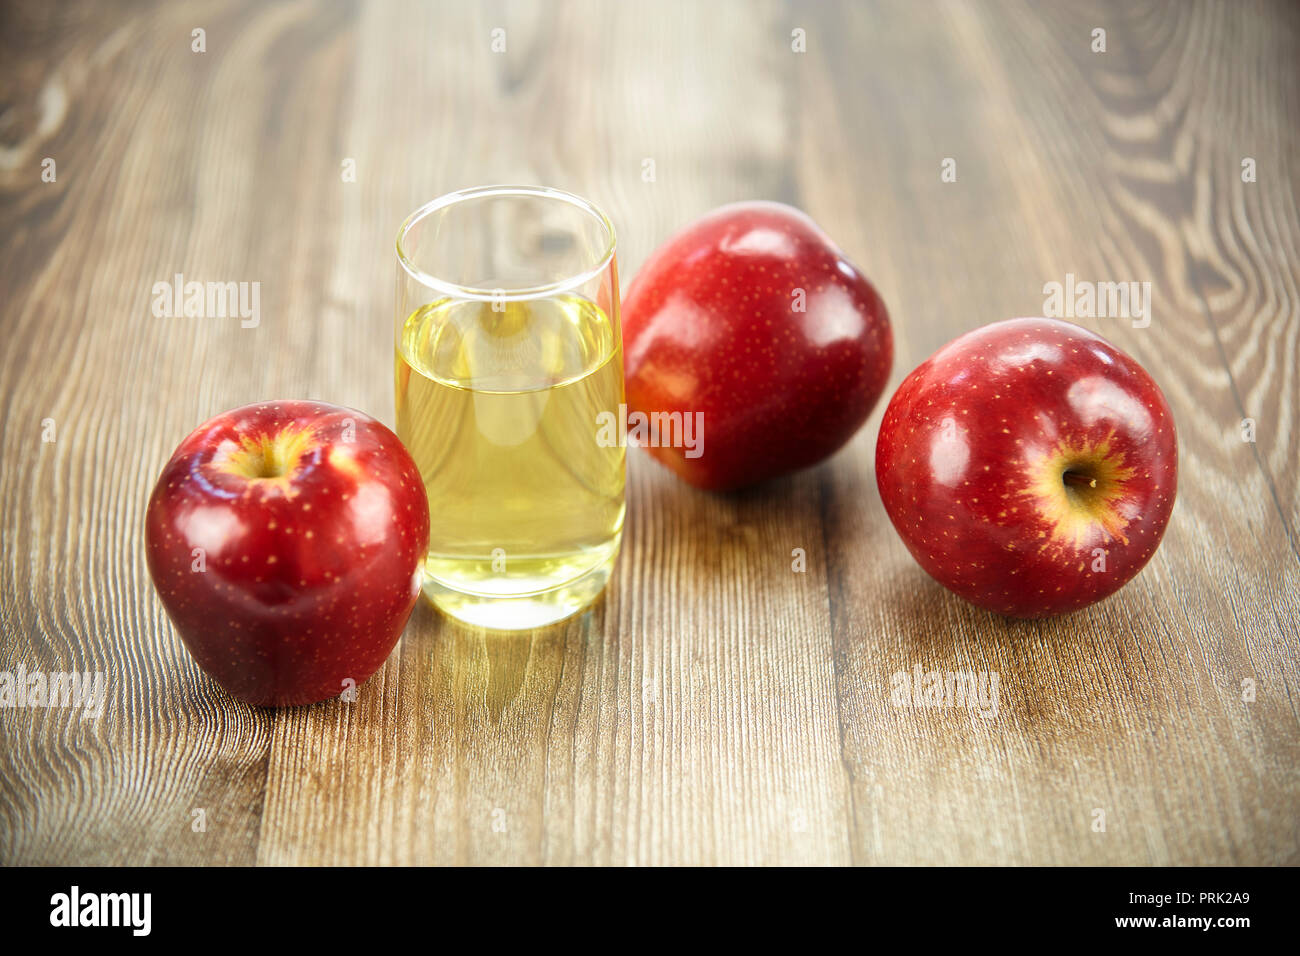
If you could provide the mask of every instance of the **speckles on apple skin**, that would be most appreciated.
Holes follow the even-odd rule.
[[[1157,386],[1136,362],[1091,332],[1057,320],[1020,319],[981,328],[945,346],[904,380],[886,409],[877,443],[877,480],[888,515],[917,561],[939,582],[977,605],[1011,616],[1038,617],[1072,611],[1107,596],[1129,581],[1152,556],[1168,523],[1177,490],[1177,441],[1171,412]],[[1071,526],[1069,540],[1055,533],[1058,522],[1043,517],[1035,501],[1045,494],[1044,478],[1026,466],[1061,447],[1096,448],[1109,441],[1122,475],[1113,490],[1124,520],[1095,528]],[[944,419],[960,418],[972,451],[964,474],[938,482],[930,471],[929,445]],[[1069,395],[1071,384],[1087,376],[1106,380],[1106,389]],[[1104,571],[1093,571],[1097,547],[1105,551]],[[1096,405],[1083,400],[1098,393]]]

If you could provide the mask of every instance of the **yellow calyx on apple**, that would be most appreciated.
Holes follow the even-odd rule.
[[[1071,444],[1063,440],[1030,467],[1029,473],[1036,477],[1023,493],[1034,499],[1040,512],[1051,521],[1050,541],[1081,548],[1099,527],[1104,535],[1098,543],[1111,540],[1128,543],[1124,531],[1129,519],[1119,505],[1124,497],[1124,483],[1134,475],[1134,469],[1125,466],[1123,453],[1113,448],[1110,436],[1100,441]]]
[[[229,451],[218,467],[227,473],[253,481],[273,481],[287,486],[303,455],[316,445],[310,429],[287,427],[275,432],[241,438],[239,447]]]

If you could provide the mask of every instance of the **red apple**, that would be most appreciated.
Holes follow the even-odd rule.
[[[429,532],[428,504],[418,470],[398,438],[385,426],[358,411],[318,402],[282,401],[243,406],[200,425],[175,451],[154,488],[146,514],[146,552],[150,573],[168,614],[199,665],[231,694],[255,705],[295,705],[341,696],[352,680],[359,686],[380,667],[398,639],[419,594]]]
[[[1045,318],[1022,318],[992,324],[963,335],[938,351],[905,379],[886,408],[877,444],[877,479],[885,509],[913,556],[939,583],[978,606],[1014,617],[1040,617],[1076,610],[1112,594],[1138,573],[1158,547],[1174,504],[1177,478],[1177,441],[1173,418],[1161,390],[1134,360],[1097,335],[1072,324]]]
[[[690,483],[705,489],[728,490],[811,466],[840,449],[864,423],[887,383],[892,361],[892,336],[886,308],[873,286],[808,216],[789,206],[771,202],[749,202],[721,207],[684,229],[652,254],[629,288],[623,309],[628,408],[645,416],[699,413],[703,440],[696,448],[658,446],[646,450]]]

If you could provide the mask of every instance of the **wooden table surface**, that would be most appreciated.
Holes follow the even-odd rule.
[[[1300,218],[1300,11],[1286,3],[486,4],[308,3],[52,4],[31,0],[0,12],[0,343],[0,669],[104,672],[107,704],[97,721],[64,709],[0,708],[0,861],[7,863],[643,863],[1300,863],[1300,480]],[[1059,620],[1014,623],[966,605],[931,581],[911,559],[882,511],[871,464],[881,407],[848,447],[822,467],[746,492],[722,497],[686,487],[640,452],[631,455],[624,551],[602,603],[566,624],[518,636],[470,631],[420,604],[393,656],[353,702],[261,711],[228,698],[190,659],[153,593],[141,547],[146,496],[173,447],[205,417],[252,400],[306,396],[362,408],[391,424],[395,228],[411,208],[448,190],[489,182],[537,182],[570,189],[602,205],[619,229],[623,287],[655,244],[708,208],[742,198],[774,198],[805,208],[879,286],[891,312],[898,349],[890,388],[946,340],[989,321],[1044,312],[1044,284],[1066,279],[1151,282],[1151,323],[1080,318],[1150,369],[1173,407],[1181,439],[1180,495],[1163,545],[1140,576],[1110,600]],[[260,281],[261,324],[154,316],[152,286],[177,274],[201,281]],[[998,715],[892,706],[891,674],[915,669],[998,673]]]

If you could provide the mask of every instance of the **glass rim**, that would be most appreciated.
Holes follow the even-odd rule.
[[[404,219],[398,231],[395,245],[399,263],[410,278],[427,287],[455,298],[482,301],[518,301],[538,298],[572,290],[599,276],[615,257],[616,235],[612,222],[599,207],[578,195],[554,187],[499,184],[466,188],[447,193],[421,205]],[[549,283],[510,290],[483,288],[451,282],[433,275],[416,266],[404,248],[404,241],[411,229],[434,212],[468,200],[485,198],[494,196],[539,198],[564,202],[585,212],[603,226],[607,239],[604,250],[593,265],[577,273]]]

